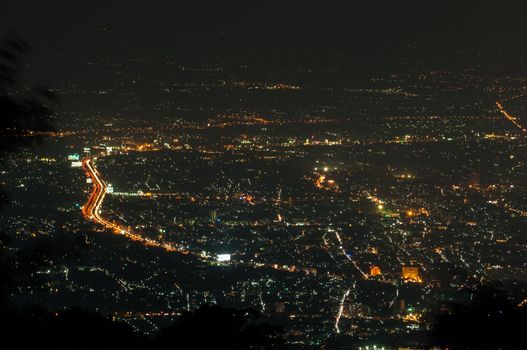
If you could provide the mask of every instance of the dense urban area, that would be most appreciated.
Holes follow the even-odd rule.
[[[257,323],[279,326],[289,349],[480,349],[439,344],[435,339],[439,315],[451,315],[459,306],[477,302],[478,289],[490,286],[502,292],[510,307],[503,312],[527,312],[527,71],[524,47],[527,42],[514,20],[485,8],[453,11],[446,20],[393,5],[383,10],[369,4],[354,12],[316,12],[294,18],[297,9],[274,19],[275,10],[258,14],[249,11],[235,25],[236,10],[215,15],[211,9],[200,23],[201,28],[191,27],[193,18],[130,4],[130,17],[111,16],[123,9],[109,4],[100,11],[81,10],[83,16],[75,15],[76,4],[60,13],[41,5],[43,16],[29,14],[20,23],[22,38],[34,43],[26,53],[22,41],[10,41],[22,53],[20,62],[0,43],[0,115],[2,103],[37,90],[31,87],[47,86],[44,96],[58,98],[50,110],[53,129],[8,128],[0,134],[38,141],[3,150],[7,141],[0,141],[0,197],[5,191],[9,201],[0,203],[0,259],[14,257],[12,283],[0,292],[0,305],[5,291],[13,310],[33,310],[35,306],[57,316],[75,306],[108,318],[146,339],[154,339],[183,316],[210,304],[236,310],[256,310],[261,315]],[[483,337],[492,337],[495,328],[480,329]],[[516,322],[502,324],[514,334]],[[83,17],[86,11],[95,15],[95,21]],[[4,60],[21,69],[10,71]]]
[[[69,99],[71,111],[54,132],[45,133],[42,145],[9,155],[0,181],[9,189],[13,204],[1,212],[3,230],[13,233],[21,246],[40,236],[54,237],[61,230],[83,244],[80,255],[68,261],[50,261],[19,289],[18,303],[36,302],[54,309],[76,304],[112,315],[140,332],[152,334],[183,311],[208,303],[259,309],[273,323],[284,325],[291,345],[315,346],[352,337],[363,340],[409,337],[428,328],[430,312],[460,296],[459,291],[486,281],[500,280],[525,296],[526,261],[521,257],[527,243],[520,230],[526,219],[525,132],[521,119],[526,81],[479,70],[389,72],[371,76],[336,66],[306,66],[284,71],[281,79],[251,80],[249,66],[225,67],[220,63],[148,62],[146,58],[136,57],[119,62],[104,58],[85,64],[95,71],[112,71],[115,81],[104,89],[80,90],[73,80],[55,92]],[[138,63],[164,66],[175,77],[149,81],[151,105],[137,104],[134,90],[126,88],[143,77],[131,75],[129,68]],[[75,104],[102,101],[91,113],[75,113]],[[188,101],[204,94],[210,98],[210,106],[192,105]],[[328,81],[315,83],[304,77],[322,73]],[[129,110],[111,111],[114,100],[129,106]],[[146,121],[138,116],[154,110],[157,118]],[[212,117],[188,119],[194,113]]]

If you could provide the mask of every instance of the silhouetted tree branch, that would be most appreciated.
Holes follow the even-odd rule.
[[[11,37],[4,40],[0,47],[0,152],[15,151],[19,146],[30,144],[38,140],[38,132],[52,131],[53,110],[51,105],[57,101],[56,95],[44,87],[34,87],[30,88],[22,86],[19,81],[20,67],[24,56],[28,54],[29,46],[23,40]]]
[[[54,94],[44,88],[39,87],[31,89],[25,88],[19,82],[20,69],[23,57],[28,54],[29,47],[25,41],[14,37],[8,37],[0,45],[0,160],[11,152],[17,151],[21,146],[34,144],[40,140],[40,133],[52,130],[53,111],[50,105],[56,101]],[[0,232],[0,308],[4,309],[8,306],[6,297],[10,288],[13,284],[13,265],[7,252],[9,239],[5,233]],[[0,208],[8,204],[8,197],[4,189],[0,188]]]

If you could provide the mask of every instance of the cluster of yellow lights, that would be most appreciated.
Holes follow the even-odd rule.
[[[409,217],[413,217],[419,215],[428,216],[430,215],[430,211],[425,208],[420,208],[418,209],[410,209],[406,210],[406,215]]]
[[[251,205],[254,205],[254,197],[252,195],[246,194],[240,194],[240,199],[245,202]]]
[[[323,184],[325,180],[326,177],[323,175],[321,175],[315,182],[315,186],[320,189],[324,188],[323,187]]]
[[[418,313],[410,313],[402,317],[403,321],[409,322],[413,322],[420,323],[422,315]]]
[[[332,179],[327,179],[326,175],[320,175],[315,181],[315,186],[319,189],[331,190],[335,190],[336,188],[336,181]]]

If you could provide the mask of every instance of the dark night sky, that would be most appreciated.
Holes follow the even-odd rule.
[[[43,63],[54,62],[56,53],[63,57],[65,65],[98,56],[121,57],[137,54],[153,58],[194,56],[231,57],[244,58],[250,49],[258,49],[273,55],[293,55],[321,61],[341,54],[357,57],[376,66],[400,62],[404,58],[412,60],[468,64],[483,57],[493,63],[515,66],[526,56],[527,30],[521,1],[507,3],[502,1],[352,1],[310,6],[301,2],[290,2],[286,5],[275,2],[261,2],[241,7],[232,2],[192,2],[193,5],[183,5],[177,1],[48,1],[8,0],[0,4],[0,19],[2,32],[16,33],[30,42],[35,49],[35,60]]]

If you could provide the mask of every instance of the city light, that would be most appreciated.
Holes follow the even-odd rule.
[[[444,349],[517,348],[526,327],[527,289],[527,76],[523,64],[527,55],[527,31],[523,27],[525,12],[511,5],[430,4],[349,2],[318,7],[283,2],[280,7],[179,2],[107,5],[48,2],[25,4],[10,0],[1,13],[4,32],[0,45],[0,271],[7,276],[0,290],[0,318],[6,326],[4,345],[55,347],[65,343],[113,347],[143,344],[148,348],[170,344],[175,348],[326,349]]]
[[[217,257],[217,261],[220,262],[227,262],[231,260],[231,254],[218,254]]]

